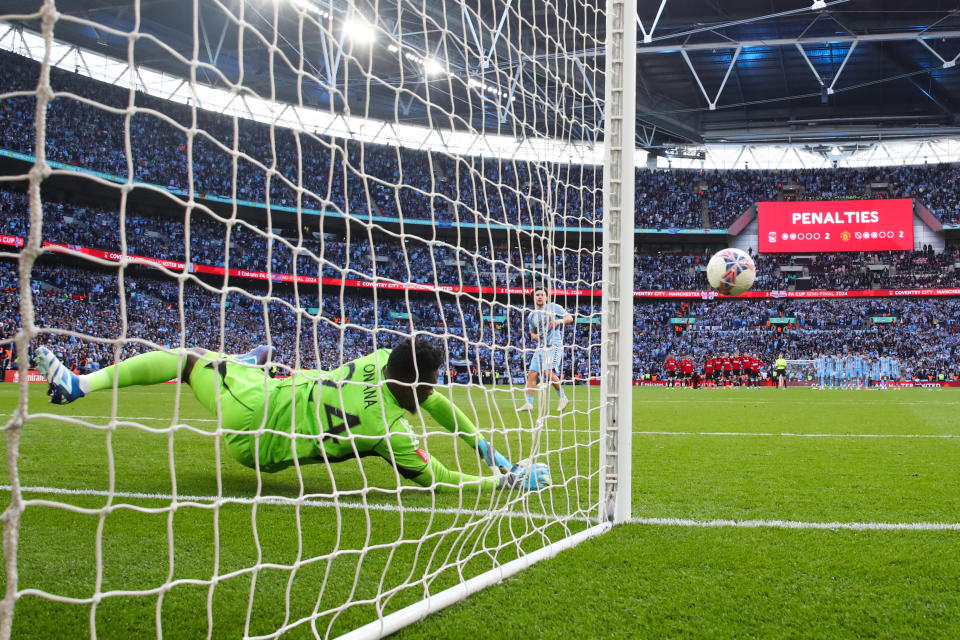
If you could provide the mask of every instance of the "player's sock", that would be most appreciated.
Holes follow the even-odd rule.
[[[81,376],[81,387],[85,393],[113,388],[114,372],[118,378],[118,387],[126,387],[136,385],[148,385],[162,383],[177,377],[185,361],[181,353],[161,351],[153,351],[130,358],[85,376]]]
[[[534,403],[535,398],[533,394],[529,393],[528,392],[525,396],[527,404],[531,405],[535,404]]]
[[[560,387],[556,389],[557,396],[561,399],[567,398],[564,390],[562,386],[560,386]]]

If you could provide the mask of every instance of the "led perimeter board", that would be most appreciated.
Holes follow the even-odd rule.
[[[759,247],[760,253],[799,252],[888,251],[913,249],[913,199],[891,199],[885,200],[800,201],[792,202],[762,202],[758,203]]]

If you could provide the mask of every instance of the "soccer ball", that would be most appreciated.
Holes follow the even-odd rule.
[[[756,275],[756,269],[754,261],[748,254],[741,250],[732,248],[727,248],[713,255],[708,263],[706,273],[710,286],[723,295],[732,296],[737,296],[750,289],[754,282]]]

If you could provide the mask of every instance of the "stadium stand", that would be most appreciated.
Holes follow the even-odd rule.
[[[178,190],[187,189],[187,160],[192,162],[195,194],[231,197],[235,168],[238,198],[251,204],[267,202],[266,175],[271,174],[270,203],[274,206],[297,206],[297,188],[304,190],[305,207],[365,215],[464,223],[483,224],[490,220],[510,225],[586,226],[602,219],[599,171],[589,167],[567,167],[564,171],[576,173],[580,188],[568,186],[555,195],[549,220],[542,209],[544,184],[553,183],[546,175],[528,176],[523,166],[491,160],[454,158],[401,148],[366,145],[364,150],[346,141],[318,136],[299,136],[304,182],[298,186],[298,142],[289,130],[279,129],[273,142],[268,127],[242,120],[235,141],[232,120],[200,112],[202,134],[194,135],[188,159],[186,133],[191,111],[186,107],[136,93],[137,112],[129,120],[134,180]],[[637,175],[636,223],[639,228],[661,230],[727,228],[756,201],[795,198],[911,197],[923,202],[943,223],[960,223],[960,197],[955,189],[941,188],[956,181],[955,169],[946,164],[908,167],[788,171],[750,171],[640,170]],[[119,110],[111,113],[77,100],[57,99],[48,109],[48,159],[123,178],[127,176],[124,109],[130,101],[130,92],[56,69],[50,78],[55,88],[95,100]],[[0,101],[0,148],[26,154],[33,151],[33,97],[13,96]],[[29,91],[37,72],[37,63],[0,51],[0,78],[11,91]],[[277,154],[277,168],[269,172],[273,148]],[[881,194],[872,185],[885,184]]]
[[[296,206],[298,186],[307,193],[306,205],[390,218],[428,219],[438,224],[495,221],[508,225],[590,225],[602,220],[599,172],[590,167],[568,167],[582,187],[559,191],[548,220],[542,207],[545,176],[526,176],[521,165],[434,155],[401,148],[366,146],[364,153],[348,142],[315,136],[300,140],[307,183],[296,185],[297,141],[291,131],[276,130],[277,166],[268,201],[276,205]],[[781,349],[798,358],[812,358],[820,351],[886,351],[913,361],[916,373],[944,369],[956,354],[958,338],[950,315],[960,309],[957,299],[888,301],[769,301],[640,303],[635,308],[635,373],[658,373],[665,353],[683,351],[700,361],[718,352],[758,353],[767,362]],[[373,245],[288,232],[286,241],[272,240],[252,223],[231,223],[229,248],[224,245],[228,224],[196,212],[190,222],[189,260],[196,264],[350,279],[384,278],[400,283],[511,287],[532,286],[528,253],[494,244],[459,247],[434,238],[376,236]],[[635,220],[640,228],[666,230],[727,227],[756,201],[798,198],[909,197],[920,199],[944,223],[958,223],[959,191],[937,187],[955,182],[955,169],[938,166],[789,171],[638,171]],[[196,193],[230,196],[235,173],[239,200],[267,201],[265,174],[272,149],[268,128],[242,120],[234,142],[232,121],[201,112],[204,135],[194,136],[189,159],[185,132],[158,114],[185,124],[188,108],[137,94],[138,113],[129,121],[134,179],[172,189],[186,189],[188,159],[192,165]],[[298,320],[291,307],[307,310],[298,322],[308,325],[300,353],[311,354],[312,334],[343,344],[344,354],[316,354],[309,366],[327,367],[366,352],[377,337],[409,331],[414,319],[397,320],[404,307],[382,296],[374,318],[372,301],[356,290],[295,301],[291,295],[267,307],[255,294],[231,296],[225,326],[231,336],[244,335],[242,344],[223,343],[218,318],[207,312],[219,302],[199,286],[187,284],[183,290],[189,343],[240,352],[264,340],[262,315],[271,315],[271,337],[283,352],[292,353]],[[837,290],[938,287],[956,283],[957,249],[937,253],[928,250],[879,254],[758,255],[757,289],[789,291],[799,286]],[[124,109],[131,97],[128,92],[55,69],[52,79],[56,89],[91,98],[120,110],[112,114],[77,100],[54,100],[49,109],[48,159],[125,178]],[[491,369],[519,379],[523,372],[522,300],[443,299],[424,295],[416,327],[459,335],[467,339],[450,353],[482,370]],[[117,273],[43,264],[34,285],[44,325],[77,326],[94,336],[119,337]],[[45,241],[117,251],[122,243],[117,209],[63,195],[45,198]],[[141,267],[127,272],[123,284],[132,316],[127,335],[158,345],[175,345],[177,286],[157,280]],[[705,289],[702,271],[712,249],[656,251],[640,243],[635,261],[635,288],[652,291]],[[127,253],[158,259],[187,261],[182,216],[167,215],[161,207],[129,208],[123,213]],[[9,97],[1,101],[0,148],[22,153],[33,152],[32,97]],[[577,253],[556,254],[555,273],[571,286],[589,287],[602,270],[601,253],[584,249]],[[28,228],[26,196],[9,185],[0,191],[1,233],[24,238]],[[598,376],[599,356],[586,349],[591,323],[576,324],[567,377]],[[96,368],[112,359],[109,347],[72,338],[54,344],[72,365]],[[37,64],[9,53],[1,53],[0,76],[11,90],[29,90]],[[18,325],[14,263],[4,263],[2,336],[11,337]],[[678,333],[668,319],[681,312],[698,319],[696,328]],[[868,325],[869,316],[886,312],[903,320],[882,330]],[[768,318],[779,315],[798,318],[786,331],[771,331]],[[589,319],[597,309],[580,303],[575,315]],[[483,316],[506,317],[495,332]],[[921,349],[920,344],[938,344],[934,352]],[[124,356],[142,348],[131,342]]]
[[[796,359],[811,359],[822,353],[893,354],[908,363],[909,375],[924,377],[930,372],[958,375],[955,362],[960,361],[960,299],[885,298],[831,300],[763,300],[639,302],[635,305],[634,370],[637,378],[647,373],[662,375],[662,361],[668,353],[690,353],[699,364],[713,355],[728,352],[758,354],[767,364],[781,351]],[[399,318],[405,308],[402,299],[381,296],[375,309],[370,296],[348,289],[330,296],[302,295],[298,304],[294,298],[273,293],[278,300],[265,306],[257,286],[242,295],[232,293],[224,313],[224,331],[221,335],[219,314],[209,313],[219,305],[219,296],[191,283],[184,287],[185,342],[239,353],[266,341],[263,318],[268,312],[272,342],[279,348],[278,361],[291,365],[298,325],[307,366],[329,367],[369,350],[375,339],[389,341],[415,324],[418,329],[453,335],[451,357],[468,360],[473,368],[522,379],[526,344],[522,313],[516,306],[450,297],[438,301],[432,294],[418,301],[416,318]],[[83,333],[109,339],[120,337],[118,279],[114,271],[95,272],[64,266],[40,266],[33,284],[38,303],[38,317],[45,326],[80,329]],[[123,348],[125,357],[146,349],[148,343],[164,346],[178,345],[177,285],[151,277],[149,271],[133,271],[124,276],[128,323],[127,337],[138,339]],[[587,349],[590,332],[599,330],[589,322],[574,324],[565,377],[581,379],[599,375],[599,355]],[[104,365],[112,360],[112,346],[80,341],[71,336],[53,343],[70,364]],[[4,336],[12,335],[18,325],[15,265],[7,263],[1,268],[4,302],[0,324]],[[578,318],[590,319],[599,313],[595,304],[568,305]],[[696,317],[695,327],[679,332],[670,319],[674,317]],[[342,344],[344,353],[315,351],[314,335],[320,344]],[[891,315],[897,322],[879,326],[870,318]],[[771,318],[793,318],[787,325],[771,324]],[[502,316],[502,320],[490,321],[483,317]]]

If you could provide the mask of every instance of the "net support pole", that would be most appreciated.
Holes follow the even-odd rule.
[[[599,513],[600,521],[623,522],[631,518],[631,487],[633,287],[635,162],[636,0],[608,0],[606,13],[603,202],[603,236],[601,381],[602,389],[600,462],[601,466]]]

